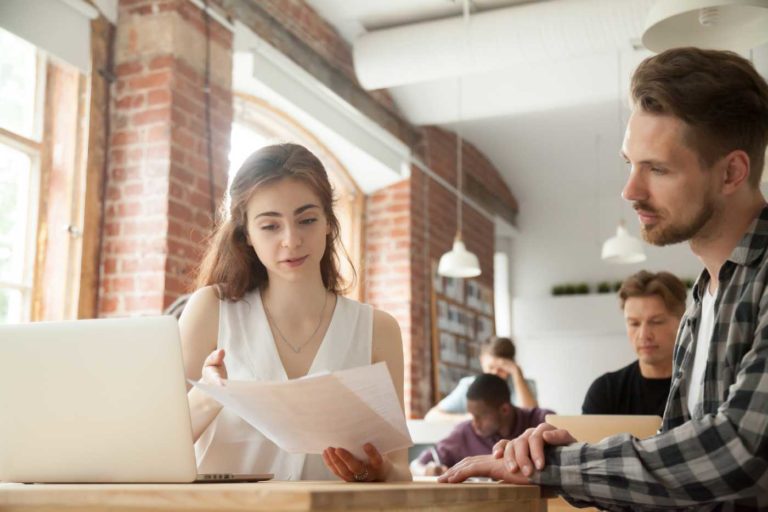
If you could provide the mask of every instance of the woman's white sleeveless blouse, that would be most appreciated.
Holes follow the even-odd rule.
[[[281,449],[225,407],[201,436],[195,445],[199,473],[273,473],[278,480],[319,480],[338,479],[325,466],[320,455],[290,454]],[[235,380],[282,381],[288,380],[269,327],[258,289],[236,302],[220,301],[218,347],[226,350],[225,361],[229,378]],[[339,296],[329,326],[307,374],[351,368],[371,364],[373,314],[373,307]]]

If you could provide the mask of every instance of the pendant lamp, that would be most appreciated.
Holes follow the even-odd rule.
[[[616,233],[616,235],[610,238],[603,243],[601,257],[605,261],[610,263],[627,264],[642,262],[646,260],[643,244],[641,240],[635,237],[631,236],[626,227],[623,218],[620,217]],[[617,54],[617,93],[618,97],[617,110],[618,131],[620,133],[623,126],[622,114],[621,56],[620,50]],[[619,212],[621,212],[622,204],[619,197]],[[597,157],[598,167],[598,175],[599,173],[599,157]],[[596,155],[600,153],[596,149]]]
[[[476,255],[468,251],[462,239],[462,208],[463,204],[462,195],[462,146],[461,123],[461,100],[462,92],[460,75],[457,80],[458,98],[457,105],[458,109],[457,142],[457,230],[452,249],[441,256],[437,271],[439,275],[454,278],[469,278],[479,276],[481,272],[479,261]],[[469,16],[469,5],[468,0],[463,0],[463,15],[465,31],[468,26]]]
[[[744,51],[768,42],[768,0],[657,0],[649,12],[641,40],[644,46],[655,53],[676,47],[693,46],[700,48]]]
[[[610,238],[603,243],[601,256],[604,261],[611,263],[626,264],[637,263],[647,260],[642,243],[639,239],[630,235],[625,226],[623,219],[619,221],[615,236]]]

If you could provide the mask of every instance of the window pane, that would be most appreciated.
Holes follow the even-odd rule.
[[[260,133],[242,124],[236,122],[232,124],[231,137],[231,141],[229,157],[230,164],[229,175],[230,182],[239,168],[252,153],[266,144],[267,138]]]
[[[19,290],[4,288],[0,288],[0,324],[15,323],[20,323],[22,320],[22,294]]]
[[[34,113],[36,90],[36,48],[22,39],[0,28],[0,85],[0,126],[30,139],[34,138]]]
[[[24,279],[24,269],[28,223],[29,202],[29,180],[32,162],[30,156],[7,145],[0,143],[0,280],[9,282],[22,284]]]

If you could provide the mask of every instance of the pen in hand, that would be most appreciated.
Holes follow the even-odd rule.
[[[437,451],[433,445],[430,449],[429,448],[434,463],[438,466],[441,466],[442,464],[440,460],[440,458]]]

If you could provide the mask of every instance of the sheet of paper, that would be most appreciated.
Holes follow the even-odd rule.
[[[189,381],[238,415],[284,450],[294,453],[321,453],[326,447],[343,447],[361,459],[367,459],[361,446],[371,442],[382,454],[413,445],[386,363],[377,364],[330,373],[318,374],[284,382],[239,381],[228,380],[225,386],[214,386],[199,382]]]

